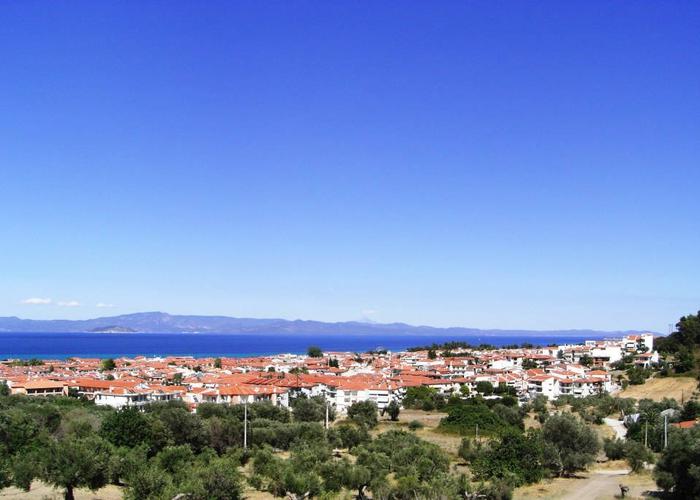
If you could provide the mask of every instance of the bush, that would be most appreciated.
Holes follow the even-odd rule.
[[[468,463],[470,463],[478,456],[479,452],[479,447],[473,443],[471,439],[467,438],[462,438],[458,452],[458,456]]]
[[[417,420],[411,420],[413,421],[409,422],[408,427],[411,431],[415,431],[423,428],[424,424],[421,422]]]
[[[605,439],[603,447],[605,453],[608,459],[613,460],[617,460],[621,459],[625,457],[625,441],[617,438],[611,439]]]

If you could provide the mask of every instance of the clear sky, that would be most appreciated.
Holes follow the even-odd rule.
[[[361,319],[489,328],[646,328],[663,331],[681,315],[700,309],[700,2],[542,1],[217,2],[141,1],[94,2],[14,0],[0,6],[0,315],[40,318],[81,318],[150,310],[175,313],[341,320]]]

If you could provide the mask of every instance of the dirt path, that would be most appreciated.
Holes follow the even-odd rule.
[[[603,471],[592,473],[588,478],[581,480],[575,485],[577,486],[559,498],[563,500],[579,500],[583,498],[590,499],[601,499],[614,498],[615,495],[620,493],[619,484],[625,484],[629,471],[625,470],[619,470],[615,471]],[[630,490],[631,496],[635,495]]]
[[[590,472],[579,478],[561,478],[517,489],[514,493],[514,500],[532,500],[536,499],[559,500],[614,500],[620,493],[619,484],[623,484],[630,488],[627,498],[632,500],[645,498],[644,493],[650,491],[656,491],[656,487],[651,475],[647,473],[637,474],[629,474],[629,470],[619,469],[599,470]]]
[[[625,439],[627,431],[622,421],[612,418],[603,418],[605,424],[609,426],[616,434],[617,438],[621,439]]]

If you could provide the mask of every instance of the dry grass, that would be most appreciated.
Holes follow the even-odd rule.
[[[605,424],[599,425],[593,425],[591,426],[598,434],[601,441],[607,438],[615,438],[616,436],[615,432],[609,425]]]
[[[54,500],[59,500],[63,499],[63,490],[55,488],[37,481],[32,483],[31,491],[27,492],[12,487],[0,491],[0,499],[5,500],[42,500],[49,499]],[[76,500],[120,500],[123,496],[122,489],[113,485],[109,485],[95,492],[92,492],[86,489],[76,489],[74,492]]]
[[[632,398],[639,399],[648,398],[658,402],[664,398],[673,398],[680,402],[682,399],[686,401],[692,396],[693,392],[697,389],[698,381],[690,377],[670,377],[662,378],[657,377],[648,379],[643,385],[631,385],[616,395],[625,398]]]
[[[535,412],[531,412],[525,415],[524,421],[524,425],[526,430],[533,429],[538,429],[542,427],[542,425],[537,418]]]

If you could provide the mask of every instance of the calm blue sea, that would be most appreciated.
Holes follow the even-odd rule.
[[[500,346],[527,342],[538,345],[545,345],[553,343],[577,343],[585,341],[584,337],[564,336],[422,336],[388,335],[381,336],[357,335],[330,336],[306,335],[183,334],[79,333],[0,333],[0,359],[11,358],[44,358],[59,359],[73,356],[84,357],[112,357],[144,355],[148,356],[165,355],[186,355],[198,357],[217,356],[242,357],[282,353],[304,353],[309,345],[317,345],[328,351],[339,351],[362,352],[380,347],[395,351],[410,347],[455,340],[468,342],[474,345],[485,343]]]

